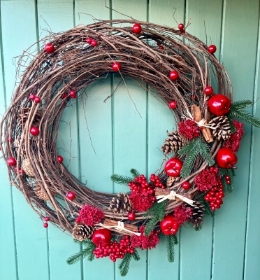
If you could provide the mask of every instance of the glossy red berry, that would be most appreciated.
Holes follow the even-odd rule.
[[[169,76],[170,80],[174,81],[178,79],[179,78],[179,74],[178,71],[174,70],[172,70],[169,74]]]
[[[92,38],[87,38],[86,41],[88,44],[91,44],[92,40]]]
[[[128,220],[132,221],[135,220],[136,216],[134,212],[129,212],[128,215]]]
[[[63,159],[64,160],[62,156],[58,155],[57,157],[57,161],[60,163],[63,163]]]
[[[35,99],[35,95],[34,94],[30,94],[29,99],[33,101]]]
[[[119,72],[121,69],[121,64],[118,62],[114,62],[112,65],[112,70],[115,72]]]
[[[70,93],[70,97],[74,99],[77,98],[77,94],[75,90],[71,90]]]
[[[164,48],[161,44],[158,48],[160,49],[158,50],[164,50]]]
[[[215,53],[217,49],[215,45],[211,45],[207,47],[209,48],[207,49],[209,53],[214,54]]]
[[[16,159],[12,157],[11,157],[7,159],[7,162],[9,166],[16,166]]]
[[[30,130],[31,135],[36,136],[38,136],[40,132],[38,127],[34,126],[32,126]]]
[[[66,93],[62,93],[64,94],[61,94],[60,98],[63,100],[67,98],[69,95]]]
[[[177,158],[170,158],[165,164],[164,169],[167,175],[173,177],[179,177],[180,175],[181,170],[183,165],[182,161]]]
[[[45,51],[48,53],[52,53],[56,50],[55,49],[52,43],[47,43],[45,46]]]
[[[39,96],[35,96],[34,101],[36,103],[40,103],[41,102],[41,98]]]
[[[92,39],[90,44],[91,44],[92,47],[94,47],[98,45],[98,42],[94,39]]]
[[[236,164],[238,159],[234,151],[229,148],[223,147],[225,148],[220,148],[217,153],[215,158],[218,165],[222,168],[231,168]]]
[[[191,186],[189,182],[187,180],[185,183],[184,181],[181,185],[181,186],[184,190],[188,190]]]
[[[182,23],[181,22],[178,26],[178,29],[181,31],[183,31],[185,27],[186,26]]]
[[[231,180],[231,177],[227,175],[225,177],[226,180]]]
[[[44,219],[44,221],[48,222],[49,220],[50,222],[50,219],[47,215]]]
[[[213,88],[210,86],[208,86],[204,88],[204,93],[205,95],[209,95],[213,94]]]
[[[76,196],[74,192],[70,191],[66,194],[66,198],[71,201],[73,201],[74,200]]]
[[[169,102],[168,107],[171,109],[176,109],[177,106],[177,102],[174,100],[173,100]]]
[[[44,228],[48,228],[48,223],[46,221],[43,225]]]
[[[132,28],[133,33],[137,34],[141,33],[142,29],[141,25],[139,23],[135,23]]]
[[[213,114],[217,116],[221,116],[226,114],[230,111],[231,105],[231,101],[229,98],[222,94],[214,94],[208,101],[208,105],[209,111]]]

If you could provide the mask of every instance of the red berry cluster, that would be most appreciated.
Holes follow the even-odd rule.
[[[48,227],[48,223],[50,220],[50,218],[46,216],[44,219],[45,222],[43,223],[43,227],[46,228]]]
[[[135,177],[133,181],[128,183],[128,186],[131,188],[129,189],[133,192],[141,190],[139,189],[141,188],[143,193],[152,194],[154,194],[154,190],[153,189],[149,184],[147,181],[147,178],[143,175],[139,175],[141,176]]]
[[[91,38],[87,38],[86,41],[87,43],[93,47],[95,47],[99,44],[98,43],[95,39]]]
[[[109,257],[114,263],[118,258],[123,259],[126,253],[132,254],[134,253],[134,249],[130,244],[130,237],[128,236],[124,236],[120,241],[119,243],[115,241],[108,244],[103,244],[101,243],[93,252],[96,258],[101,258],[109,256]]]
[[[153,174],[151,174],[150,178],[150,182],[151,182],[153,183],[155,187],[163,188],[164,189],[165,187],[162,183],[160,179],[157,175]]]
[[[221,182],[219,182],[219,184],[213,187],[212,188],[205,196],[204,198],[209,204],[212,211],[216,211],[215,210],[220,208],[223,203],[223,199],[225,195],[223,190],[223,186]]]
[[[35,102],[36,103],[40,103],[41,102],[41,98],[40,97],[33,94],[30,94],[29,99]]]

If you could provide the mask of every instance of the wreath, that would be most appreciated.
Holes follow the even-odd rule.
[[[236,153],[243,135],[243,124],[235,119],[242,119],[256,126],[260,127],[260,121],[244,110],[253,103],[249,100],[232,102],[232,86],[224,67],[215,57],[216,45],[208,46],[195,37],[186,32],[185,27],[182,23],[175,29],[146,22],[137,22],[133,20],[114,20],[112,21],[99,21],[90,25],[77,27],[63,33],[51,34],[39,42],[42,47],[39,53],[35,55],[23,73],[21,67],[33,54],[29,49],[20,57],[18,73],[21,73],[19,85],[16,90],[9,108],[1,121],[1,149],[8,168],[10,180],[24,195],[27,201],[44,221],[44,227],[48,227],[48,221],[71,234],[76,241],[84,245],[82,250],[68,259],[68,263],[74,263],[82,257],[90,259],[108,257],[114,262],[119,258],[123,259],[119,266],[122,276],[127,273],[131,259],[139,259],[137,249],[152,249],[158,244],[162,235],[167,237],[167,252],[169,261],[173,261],[174,247],[177,242],[176,232],[185,223],[192,223],[195,229],[201,229],[205,213],[212,213],[221,207],[226,192],[232,190],[235,165],[237,161]],[[56,144],[59,125],[64,110],[69,103],[83,94],[83,90],[95,80],[107,77],[110,72],[136,79],[140,85],[146,83],[174,113],[177,125],[177,131],[168,132],[168,136],[162,146],[162,151],[165,156],[157,172],[147,177],[134,169],[130,170],[131,176],[115,175],[111,177],[116,183],[129,185],[129,192],[125,193],[111,194],[96,192],[88,188],[67,170],[63,163],[63,157],[57,153]]]

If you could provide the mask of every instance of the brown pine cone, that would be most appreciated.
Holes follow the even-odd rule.
[[[21,168],[24,170],[25,174],[29,176],[30,177],[35,177],[34,171],[31,164],[29,159],[27,158],[23,160],[22,163]]]
[[[194,226],[198,228],[199,227],[202,225],[204,216],[205,207],[201,202],[197,201],[196,200],[193,204],[192,208],[193,212],[192,216],[190,218],[191,222],[195,225]]]
[[[76,240],[81,241],[88,239],[91,237],[94,231],[94,227],[90,226],[86,226],[86,225],[80,223],[76,223],[74,226],[73,230],[72,235]]]
[[[231,129],[229,121],[227,117],[228,116],[220,116],[212,119],[208,124],[209,125],[212,127],[212,131],[213,137],[217,138],[218,141],[222,140],[220,139],[226,140],[230,138],[231,136]]]
[[[118,193],[117,197],[113,197],[110,203],[110,205],[108,209],[114,213],[118,213],[129,212],[133,209],[132,208],[131,202],[128,195],[124,193]]]
[[[49,197],[45,189],[41,185],[37,185],[34,189],[35,194],[41,199],[45,201],[49,200]],[[53,190],[50,190],[50,192],[54,197],[55,193]]]
[[[180,179],[180,177],[168,177],[167,179],[167,183],[166,184],[168,188],[172,187],[174,184],[174,183],[179,181]]]
[[[164,154],[169,154],[173,152],[177,152],[180,148],[184,146],[187,141],[182,135],[180,135],[178,131],[167,132],[168,138],[165,139],[165,142],[161,148]]]

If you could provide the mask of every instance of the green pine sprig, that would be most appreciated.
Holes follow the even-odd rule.
[[[123,259],[119,265],[120,275],[122,276],[126,276],[129,270],[130,263],[132,259],[132,258],[136,260],[139,260],[140,259],[139,255],[136,251],[136,249],[134,253],[135,254],[132,254],[126,253]]]
[[[166,242],[167,246],[167,257],[169,262],[174,262],[175,251],[174,250],[174,245],[178,244],[177,236],[175,235],[171,235],[166,237],[167,238]]]
[[[94,259],[94,255],[93,252],[96,247],[94,243],[93,243],[89,240],[85,241],[84,241],[83,245],[87,247],[86,248],[81,250],[81,251],[75,254],[69,258],[67,259],[67,263],[71,265],[84,258],[87,257],[89,261],[92,261]]]
[[[146,217],[151,216],[150,220],[148,222],[145,227],[145,231],[144,232],[147,237],[152,231],[157,223],[163,219],[165,215],[165,209],[167,204],[167,200],[166,200],[160,203],[157,202],[153,204],[153,205],[145,214]]]
[[[134,179],[132,178],[127,176],[117,175],[119,174],[115,174],[111,176],[112,181],[118,184],[126,185]]]
[[[135,249],[133,254],[132,255],[134,260],[136,260],[136,261],[140,260],[140,256],[136,249]]]
[[[196,159],[199,154],[208,162],[209,166],[210,166],[214,165],[215,161],[214,160],[211,156],[210,153],[210,149],[208,145],[202,138],[199,137],[191,141],[179,150],[178,153],[181,156],[185,156],[185,158],[181,172],[181,177],[185,178],[190,174]]]
[[[132,168],[130,171],[134,178],[138,177],[139,176],[140,176],[139,172],[135,169]]]
[[[243,100],[241,101],[233,102],[233,104],[231,106],[230,113],[229,111],[228,117],[231,121],[234,119],[239,119],[243,120],[248,123],[254,126],[259,127],[260,127],[260,119],[256,117],[250,113],[244,110],[242,110],[253,105],[253,102],[249,100]]]

